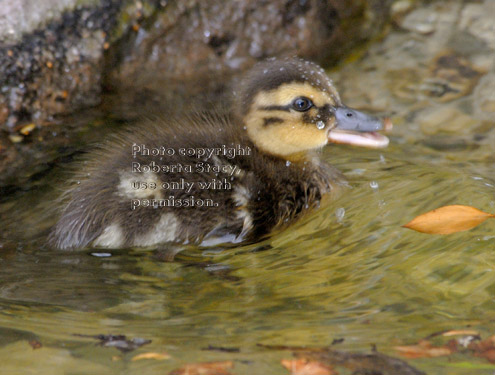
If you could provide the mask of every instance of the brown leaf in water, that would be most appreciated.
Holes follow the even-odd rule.
[[[176,369],[169,373],[169,375],[232,375],[228,370],[233,368],[233,361],[224,361],[222,362],[206,362],[202,363],[188,364],[178,369]]]
[[[159,353],[153,352],[149,352],[145,353],[142,353],[135,356],[130,360],[135,361],[146,359],[164,360],[170,358],[170,355],[164,352]]]
[[[293,359],[287,360],[288,359],[281,360],[281,364],[288,370],[291,371],[291,375],[334,375],[338,373],[331,368],[331,367],[316,361],[310,361],[304,358],[297,359]]]
[[[422,233],[435,234],[448,234],[468,230],[480,224],[489,218],[495,218],[495,215],[481,211],[473,207],[461,205],[450,205],[441,207],[418,216],[408,223],[402,226]]]
[[[34,340],[29,341],[29,345],[34,349],[32,350],[38,349],[42,347],[42,343],[37,340],[34,339]]]
[[[444,356],[449,355],[457,351],[455,341],[450,343],[445,346],[436,347],[431,345],[430,341],[424,340],[420,340],[417,345],[403,346],[396,346],[395,349],[400,352],[400,355],[407,358],[420,358],[433,357]]]
[[[495,363],[495,336],[491,336],[479,342],[473,342],[468,345],[468,348],[474,351],[474,355],[480,357],[487,359],[490,363]]]

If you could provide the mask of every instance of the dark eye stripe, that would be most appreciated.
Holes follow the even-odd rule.
[[[272,124],[281,123],[285,122],[284,121],[283,119],[276,117],[266,117],[268,118],[264,118],[264,121],[263,126],[268,126]]]
[[[271,106],[259,107],[260,110],[273,111],[286,111],[286,112],[290,111],[291,106],[289,105],[283,106],[273,105]]]
[[[328,119],[333,116],[330,104],[326,104],[321,107],[318,107],[313,104],[310,108],[302,113],[303,116],[302,119],[304,123],[313,124],[320,120],[327,124]],[[289,112],[293,108],[291,103],[290,105],[281,106],[277,105],[258,107],[259,110],[272,111],[280,111]],[[264,119],[264,126],[267,126],[271,124],[284,122],[283,120],[277,117],[268,117]],[[318,112],[315,115],[315,109]]]

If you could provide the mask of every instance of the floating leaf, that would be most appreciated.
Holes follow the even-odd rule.
[[[291,371],[291,375],[332,375],[337,374],[331,367],[316,361],[310,361],[304,358],[297,359],[293,359],[289,360],[285,359],[280,362],[287,370]]]
[[[136,361],[146,359],[162,360],[169,359],[170,355],[164,352],[159,353],[153,352],[149,352],[145,353],[139,354],[132,358],[132,361]]]
[[[403,346],[396,346],[395,349],[400,352],[401,355],[407,358],[417,358],[436,357],[449,355],[458,350],[456,348],[455,342],[452,342],[450,345],[437,347],[431,345],[431,343],[427,340],[420,340],[417,345]]]
[[[473,342],[469,344],[468,348],[474,351],[474,355],[480,357],[487,359],[490,363],[495,363],[495,336],[491,336],[479,342]]]
[[[418,216],[408,223],[402,226],[419,232],[431,234],[448,234],[468,230],[480,224],[489,218],[495,218],[495,215],[481,211],[473,207],[461,205],[452,205],[439,208]]]
[[[178,369],[172,371],[169,375],[230,375],[231,373],[227,371],[233,368],[233,361],[224,361],[222,362],[206,362],[202,363],[188,364]]]

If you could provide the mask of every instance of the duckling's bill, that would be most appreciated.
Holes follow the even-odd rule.
[[[373,148],[383,148],[388,146],[389,142],[389,138],[376,132],[381,130],[390,131],[393,127],[392,123],[389,118],[381,119],[347,107],[340,107],[335,110],[336,127],[329,132],[328,138],[329,142]]]

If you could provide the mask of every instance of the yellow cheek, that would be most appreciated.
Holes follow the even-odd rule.
[[[267,127],[259,127],[250,131],[250,136],[261,149],[270,154],[284,156],[322,147],[327,144],[328,140],[326,131],[318,129],[309,125],[302,126],[298,124],[292,125],[286,123],[281,125],[274,125]]]
[[[339,100],[336,92],[331,87],[329,92],[321,91],[307,83],[294,83],[283,84],[273,91],[261,92],[256,95],[248,113],[245,117],[245,122],[249,136],[260,149],[270,154],[284,157],[322,147],[328,143],[328,130],[334,126],[333,119],[322,129],[318,129],[316,124],[309,124],[304,122],[304,114],[293,110],[286,109],[296,97],[304,96],[310,98],[317,108],[327,105],[335,105],[335,100]],[[318,109],[314,108],[307,113],[311,117],[315,117]],[[276,119],[268,125],[265,120]]]
[[[302,125],[297,124],[292,126],[277,126],[275,130],[278,134],[279,139],[286,144],[299,149],[298,151],[306,150],[321,147],[327,144],[328,140],[327,133],[326,131],[319,130],[313,125]]]

